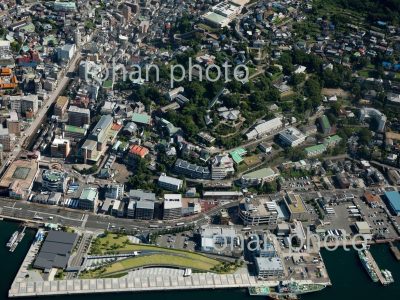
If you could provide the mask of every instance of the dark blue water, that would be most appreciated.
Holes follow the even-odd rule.
[[[390,286],[384,287],[377,283],[372,282],[360,264],[355,252],[346,252],[342,250],[338,250],[334,252],[322,252],[333,286],[317,293],[302,296],[301,299],[312,300],[317,299],[322,300],[352,299],[373,300],[380,299],[384,300],[393,299],[399,299],[400,293],[400,262],[396,261],[386,245],[372,246],[371,251],[379,266],[391,270],[396,282]],[[56,296],[60,300],[104,300],[112,298],[114,300],[131,300],[135,298],[143,300],[157,300],[161,298],[165,300],[210,300],[214,299],[222,300],[257,299],[257,297],[250,297],[246,290],[235,290],[182,291],[135,293],[103,294],[89,295],[65,296]],[[34,237],[34,231],[28,230],[24,239],[13,254],[9,252],[5,245],[12,233],[19,228],[19,224],[15,223],[0,221],[0,257],[2,261],[0,280],[0,299],[6,299],[8,290],[21,263]],[[55,299],[55,297],[42,297],[44,298]]]

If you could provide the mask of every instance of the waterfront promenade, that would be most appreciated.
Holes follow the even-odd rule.
[[[278,284],[278,282],[273,282],[257,281],[255,277],[250,276],[247,274],[229,274],[223,275],[204,273],[196,273],[191,276],[187,277],[166,274],[162,275],[150,274],[138,277],[128,276],[120,278],[84,279],[61,280],[49,281],[30,281],[14,282],[9,291],[9,297],[45,296],[50,295],[81,294],[120,292],[160,291],[167,290],[187,290],[210,289],[237,288],[246,288],[252,286],[259,286],[269,284],[272,286]]]
[[[126,292],[162,291],[183,290],[219,289],[240,288],[267,286],[273,287],[278,285],[280,281],[274,280],[269,281],[259,280],[255,276],[250,276],[247,272],[235,274],[194,273],[190,276],[185,277],[183,270],[167,268],[152,268],[148,269],[141,269],[129,272],[126,276],[119,278],[79,279],[64,280],[44,281],[28,281],[15,280],[9,291],[9,297],[24,297],[75,294],[109,293]],[[314,283],[310,280],[298,280],[298,284],[309,284]],[[320,283],[323,286],[330,285],[330,282]]]

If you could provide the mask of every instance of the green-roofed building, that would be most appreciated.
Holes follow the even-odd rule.
[[[98,192],[97,188],[92,187],[88,187],[83,189],[81,194],[78,200],[78,206],[80,209],[94,211],[95,207],[97,207],[98,196]]]
[[[35,27],[33,23],[28,23],[28,24],[18,29],[22,31],[23,31],[27,33],[34,33],[35,31]]]
[[[46,46],[50,43],[48,42],[54,43],[52,44],[56,45],[58,44],[58,40],[57,39],[54,35],[51,34],[46,36],[43,39],[43,45]]]
[[[238,148],[230,152],[229,153],[229,154],[236,164],[240,164],[243,160],[243,156],[244,156],[247,154],[247,150],[243,148]]]
[[[341,137],[337,135],[332,135],[334,136],[330,136],[324,139],[324,144],[328,147],[332,147],[338,144],[342,139]]]
[[[270,182],[276,179],[279,175],[279,173],[275,172],[273,169],[269,168],[263,168],[258,170],[257,170],[243,175],[241,179],[241,184],[245,186],[252,186],[261,185],[265,183],[266,182]]]
[[[132,116],[132,121],[137,124],[140,125],[146,125],[146,126],[150,125],[151,121],[151,117],[148,114],[144,113],[134,113]]]
[[[325,138],[323,143],[305,148],[305,150],[307,157],[312,157],[320,155],[326,151],[327,151],[328,148],[333,147],[338,144],[341,140],[341,137],[337,136],[339,135],[334,135],[326,138]]]
[[[76,11],[77,9],[76,3],[72,1],[68,2],[64,1],[56,1],[53,3],[53,7],[55,11],[63,11],[65,12]]]
[[[113,89],[113,81],[111,80],[108,80],[104,81],[104,82],[102,86],[103,89],[107,89],[108,90]]]
[[[332,132],[332,128],[328,118],[326,115],[324,115],[318,119],[319,121],[319,123],[322,133],[327,135],[331,133]]]
[[[85,137],[87,133],[87,129],[86,128],[70,125],[65,125],[64,132],[64,136],[65,138],[74,139],[81,139]]]
[[[208,24],[214,27],[217,27],[221,28],[227,26],[231,20],[228,18],[222,15],[218,14],[214,12],[209,12],[204,15],[203,16],[203,20]]]
[[[317,145],[316,145],[305,148],[305,150],[307,157],[312,157],[320,155],[326,151],[327,149],[326,145],[324,144],[319,144]]]

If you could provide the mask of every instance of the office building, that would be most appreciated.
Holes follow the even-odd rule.
[[[256,257],[255,259],[256,271],[258,277],[263,278],[279,278],[283,276],[284,276],[284,269],[282,260],[278,257]]]
[[[79,140],[83,139],[86,135],[87,133],[87,129],[82,127],[79,127],[71,125],[65,125],[63,134],[65,139],[75,139]]]
[[[10,164],[1,178],[0,183],[0,192],[12,198],[17,199],[28,199],[32,189],[33,185],[37,178],[39,173],[39,163],[35,160],[23,160],[14,160],[12,164]]]
[[[55,192],[59,192],[63,193],[67,190],[68,177],[67,173],[57,170],[44,170],[42,174],[42,187],[47,190]]]
[[[122,184],[112,184],[106,188],[105,197],[107,198],[120,200],[123,198],[124,194],[124,185]]]
[[[182,201],[182,216],[187,216],[197,214],[201,212],[201,206],[198,199],[196,198],[183,198]]]
[[[70,61],[73,57],[76,51],[76,45],[74,44],[66,44],[62,46],[57,48],[57,57],[59,61],[66,62]]]
[[[185,175],[191,178],[200,179],[210,179],[211,175],[209,169],[206,167],[204,167],[193,164],[181,159],[177,159],[174,166],[174,172]]]
[[[270,168],[264,168],[245,174],[241,177],[241,184],[244,186],[252,186],[263,185],[264,183],[274,181],[279,175],[279,173]]]
[[[264,136],[273,134],[277,130],[283,127],[282,118],[278,117],[271,120],[265,121],[261,121],[263,122],[259,123],[254,127],[247,133],[246,134],[247,139],[250,140],[263,137]]]
[[[18,115],[16,111],[10,111],[9,116],[6,121],[7,127],[10,134],[14,134],[16,136],[20,136],[21,134],[21,124],[19,120]]]
[[[153,193],[141,190],[130,190],[129,194],[129,198],[130,198],[127,210],[127,215],[129,218],[133,218],[145,220],[149,220],[153,218],[155,209],[156,195]]]
[[[80,150],[84,161],[90,161],[96,163],[104,153],[108,144],[112,144],[122,126],[114,123],[112,115],[102,115],[100,119],[91,132],[86,140],[82,146]]]
[[[254,226],[265,225],[272,229],[276,227],[278,219],[278,206],[276,202],[266,198],[255,198],[251,199],[247,198],[240,202],[239,207],[239,216],[245,225],[250,225]]]
[[[51,156],[54,157],[58,157],[65,158],[69,156],[70,150],[70,141],[66,139],[56,138],[55,138],[52,143],[51,146]]]
[[[158,185],[163,189],[172,191],[177,192],[183,187],[183,181],[179,179],[165,175],[167,174],[163,174],[165,173],[161,174],[158,180]]]
[[[54,115],[58,117],[58,118],[62,120],[66,116],[67,110],[67,108],[69,101],[68,97],[63,96],[59,96],[55,104],[54,109]]]
[[[97,207],[98,197],[98,192],[97,188],[91,187],[88,187],[84,188],[78,200],[78,207],[79,209],[88,210],[94,212]]]
[[[77,10],[76,3],[73,1],[68,1],[70,2],[64,1],[58,1],[58,0],[53,2],[53,7],[54,11],[61,12],[74,12]]]
[[[220,180],[233,175],[235,171],[234,167],[234,163],[232,159],[226,154],[224,155],[216,155],[213,160],[212,162],[211,173],[211,179],[216,180]]]
[[[90,125],[90,110],[85,108],[81,108],[76,106],[70,106],[68,110],[68,124],[74,126],[81,127],[85,125]]]
[[[182,217],[182,196],[179,194],[165,194],[164,196],[163,209],[163,218],[164,220],[168,220],[177,219]]]
[[[303,133],[296,128],[292,127],[291,127],[284,130],[279,133],[279,139],[283,146],[291,147],[295,147],[299,145],[305,141],[306,137]]]
[[[284,203],[286,208],[289,213],[290,222],[291,221],[296,220],[300,221],[304,221],[308,220],[310,216],[300,195],[292,192],[287,192],[284,198]]]
[[[201,250],[205,252],[218,252],[218,249],[229,249],[233,248],[233,244],[236,238],[238,238],[237,233],[235,229],[230,227],[220,227],[205,225],[200,228],[201,242]]]
[[[0,143],[2,146],[2,150],[5,152],[10,152],[13,148],[13,144],[15,137],[15,135],[10,133],[8,128],[3,128],[0,124]]]
[[[142,200],[140,201],[136,201],[135,214],[135,219],[145,220],[149,220],[153,219],[155,207],[155,202],[153,201],[146,200]]]
[[[384,131],[387,119],[386,115],[385,115],[377,109],[368,107],[365,107],[360,109],[360,121],[362,122],[366,121],[370,119],[374,119],[377,124],[377,130],[378,132],[382,132]]]

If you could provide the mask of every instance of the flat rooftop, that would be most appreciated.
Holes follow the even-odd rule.
[[[59,231],[49,231],[47,236],[35,260],[34,265],[35,268],[42,269],[48,271],[52,268],[66,268],[70,255],[71,254],[78,236],[76,233],[70,233]]]
[[[19,182],[21,188],[28,189],[32,184],[36,177],[38,173],[39,168],[39,164],[34,160],[16,160],[10,164],[0,181],[0,188],[7,188],[13,183],[17,181]]]
[[[298,194],[292,193],[288,193],[286,197],[285,196],[285,201],[291,213],[301,213],[306,212],[306,209],[303,203],[301,196]]]

